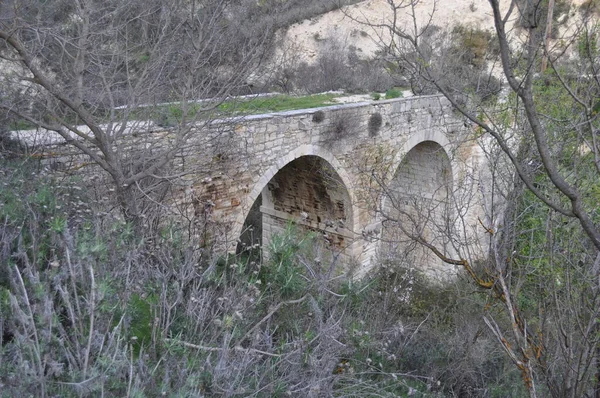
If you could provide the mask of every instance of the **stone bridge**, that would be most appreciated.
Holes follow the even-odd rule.
[[[170,203],[177,213],[200,226],[199,240],[201,245],[218,242],[218,250],[233,252],[262,245],[263,253],[267,255],[271,237],[293,223],[322,235],[321,245],[328,255],[335,255],[346,268],[355,264],[359,275],[368,271],[372,265],[390,262],[412,268],[417,268],[438,279],[446,279],[457,271],[415,242],[416,237],[433,245],[446,255],[453,256],[457,247],[468,247],[472,254],[483,255],[483,249],[473,249],[473,242],[482,242],[478,217],[482,218],[483,187],[479,176],[487,173],[482,152],[475,140],[475,133],[441,96],[418,96],[399,99],[366,102],[232,118],[196,124],[191,131],[191,138],[175,159],[176,178],[172,180],[173,195]],[[131,122],[130,132],[119,146],[120,151],[133,159],[138,155],[152,160],[151,151],[175,139],[176,131],[159,127],[149,122]],[[68,153],[61,137],[43,132],[43,145],[54,161],[81,172],[88,163],[75,151]]]
[[[421,96],[399,99],[367,102],[244,117],[228,123],[213,122],[210,133],[197,134],[195,141],[179,158],[179,167],[198,170],[182,180],[186,194],[180,203],[194,208],[195,216],[220,226],[221,237],[226,236],[230,252],[261,242],[267,247],[271,236],[292,222],[322,235],[326,246],[341,257],[343,264],[357,264],[364,273],[377,261],[401,258],[405,265],[418,268],[435,277],[444,278],[456,271],[410,239],[418,236],[433,244],[446,254],[452,255],[453,251],[448,235],[461,236],[465,239],[475,233],[481,208],[478,177],[483,155],[472,138],[473,133],[454,112],[447,100],[439,96]]]

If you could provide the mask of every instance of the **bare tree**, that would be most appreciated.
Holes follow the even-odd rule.
[[[7,1],[0,4],[0,58],[5,71],[0,82],[0,108],[11,117],[43,129],[46,134],[56,133],[109,174],[125,218],[138,223],[144,212],[142,198],[159,193],[153,200],[160,200],[161,190],[155,191],[156,185],[173,173],[170,163],[193,134],[200,130],[209,113],[227,96],[242,89],[248,76],[261,60],[269,30],[267,25],[250,32],[235,20],[243,17],[241,4],[230,1],[200,0],[189,1],[167,0],[149,3],[141,1],[108,1],[82,0],[74,2],[56,0],[42,3],[31,1]],[[157,120],[168,127],[169,139],[152,137]],[[136,137],[133,152],[124,142],[124,137]],[[197,103],[202,98],[213,98],[213,101]]]
[[[585,14],[568,28],[559,41],[544,41],[550,35],[546,15],[556,19],[559,15],[558,9],[548,10],[544,1],[508,1],[488,0],[496,31],[484,54],[485,62],[467,63],[462,55],[469,51],[469,43],[453,44],[453,34],[432,35],[432,21],[440,3],[433,2],[424,22],[418,18],[419,1],[389,0],[390,16],[387,22],[376,24],[360,21],[389,32],[381,37],[387,59],[397,64],[397,72],[421,92],[441,92],[474,128],[473,138],[479,138],[493,167],[487,178],[491,188],[486,193],[488,217],[481,220],[482,231],[490,237],[488,260],[479,266],[468,256],[469,246],[455,238],[461,231],[446,229],[447,239],[454,244],[455,253],[443,250],[438,242],[422,233],[423,229],[400,226],[404,234],[429,249],[446,263],[463,267],[478,286],[489,291],[492,298],[504,308],[505,321],[487,315],[485,321],[509,357],[519,369],[530,396],[547,395],[558,397],[599,396],[600,365],[598,323],[600,276],[600,220],[597,208],[597,183],[600,172],[597,111],[600,92],[596,24],[592,13]],[[488,98],[479,90],[481,82],[490,82],[499,77],[507,89],[501,94],[493,90]],[[414,217],[413,212],[399,208],[402,221]],[[546,57],[550,68],[542,74],[537,74]],[[468,84],[468,76],[477,76],[477,85]],[[410,22],[400,21],[408,13]]]

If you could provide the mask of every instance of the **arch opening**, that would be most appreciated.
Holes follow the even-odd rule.
[[[341,177],[327,160],[315,155],[304,155],[292,160],[277,171],[264,187],[253,204],[244,222],[237,252],[249,252],[261,246],[266,249],[272,236],[283,232],[290,222],[307,231],[318,232],[332,252],[346,255],[352,240],[353,219],[351,198],[348,190]]]
[[[394,264],[404,268],[417,269],[438,280],[445,280],[451,275],[450,267],[446,265],[429,249],[417,242],[416,237],[434,246],[444,254],[449,254],[448,230],[450,230],[451,210],[450,202],[453,182],[451,162],[444,148],[434,141],[424,141],[411,148],[405,155],[386,189],[386,194],[381,207],[382,229],[380,253],[380,259],[385,262]]]

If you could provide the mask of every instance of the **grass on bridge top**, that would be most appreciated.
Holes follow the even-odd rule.
[[[320,107],[334,104],[333,99],[344,95],[340,93],[323,93],[305,96],[295,96],[282,94],[271,96],[259,96],[247,98],[231,98],[219,103],[213,103],[209,101],[193,104],[188,107],[185,117],[181,104],[171,104],[149,110],[147,109],[139,110],[147,116],[137,116],[138,119],[149,119],[154,120],[161,126],[168,127],[177,125],[184,119],[190,121],[194,119],[199,120],[216,119],[236,116],[269,113],[290,110],[304,109]]]
[[[342,94],[332,93],[323,93],[314,95],[302,96],[280,95],[268,97],[259,97],[247,100],[227,100],[218,106],[218,111],[226,113],[233,112],[237,114],[255,114],[275,112],[290,110],[314,108],[333,104],[333,99],[342,96]]]
[[[182,105],[177,103],[161,104],[153,106],[142,106],[126,113],[126,108],[120,108],[113,114],[114,122],[122,122],[136,120],[151,120],[164,127],[172,127],[178,125],[181,121],[190,122],[197,120],[218,119],[223,117],[268,113],[291,110],[315,108],[334,104],[333,99],[345,95],[340,93],[323,93],[314,95],[296,96],[282,94],[271,96],[259,96],[247,98],[231,98],[219,103],[211,103],[210,100],[189,104],[185,117]],[[23,120],[16,120],[9,125],[9,130],[23,130],[34,129],[36,125]],[[98,123],[102,124],[108,122],[110,118],[108,110],[103,113],[96,113]],[[63,119],[76,126],[82,122],[75,117],[67,117]]]

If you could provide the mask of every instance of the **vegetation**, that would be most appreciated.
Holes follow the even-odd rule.
[[[258,98],[247,101],[226,101],[217,108],[221,111],[228,112],[233,112],[237,114],[254,114],[299,109],[315,108],[333,104],[333,99],[341,96],[341,94],[331,93],[302,96],[279,95],[271,97]]]
[[[195,104],[187,107],[185,116],[199,120],[214,118],[224,118],[233,116],[257,114],[290,110],[316,108],[334,104],[334,99],[343,95],[335,93],[320,94],[300,96],[284,95],[262,96],[258,95],[254,98],[230,99],[211,105],[211,101],[207,101],[206,104]],[[130,117],[131,120],[143,121],[147,118],[155,120],[158,125],[164,127],[174,127],[179,124],[184,114],[182,106],[174,104],[160,105],[153,107],[152,114],[142,108],[133,112]],[[22,121],[9,126],[9,130],[21,130],[34,129],[37,125]],[[206,111],[211,108],[215,110]]]
[[[294,48],[284,49],[281,61],[259,89],[251,82],[265,57],[273,55],[273,30],[339,6],[330,2],[289,0],[172,2],[116,1],[24,1],[0,2],[0,57],[5,71],[0,79],[1,126],[39,126],[61,135],[77,151],[105,172],[107,179],[87,180],[54,172],[15,142],[0,135],[0,396],[257,396],[366,396],[597,397],[600,393],[600,147],[598,139],[600,100],[597,1],[587,1],[583,7],[581,27],[548,47],[545,43],[569,17],[568,1],[514,1],[512,9],[501,9],[498,0],[489,1],[496,33],[459,25],[451,32],[432,26],[407,26],[388,26],[392,39],[373,61],[360,59],[353,48],[334,38],[317,37],[323,48],[313,64],[300,63]],[[490,166],[475,188],[437,186],[436,190],[451,193],[441,206],[454,208],[438,218],[422,197],[414,210],[398,200],[398,219],[384,219],[403,239],[389,243],[425,249],[450,265],[462,267],[459,277],[441,286],[429,280],[405,253],[380,256],[373,272],[359,281],[343,269],[319,235],[291,226],[271,239],[266,260],[254,252],[225,256],[217,251],[218,238],[191,217],[167,215],[164,205],[172,181],[179,177],[173,162],[192,134],[218,117],[321,106],[335,98],[334,93],[301,97],[285,95],[230,102],[229,96],[274,88],[285,93],[311,93],[341,88],[396,99],[405,83],[417,94],[442,93],[462,116]],[[329,146],[357,135],[357,122],[340,115],[328,122]],[[463,203],[481,199],[488,213],[479,219],[486,239],[465,229]],[[145,119],[170,127],[168,146],[144,139],[150,129]],[[139,150],[127,152],[118,144],[126,130],[140,138]],[[366,126],[374,142],[384,122],[381,113],[372,113]],[[390,13],[414,12],[415,0],[390,1]],[[394,192],[366,171],[365,176],[384,193]],[[315,111],[312,122],[323,123],[326,113]],[[518,30],[504,23],[516,15]],[[196,99],[211,97],[215,102],[198,105]],[[211,146],[212,136],[197,145]],[[485,248],[484,260],[473,254]],[[502,80],[497,77],[497,65],[502,65]],[[385,218],[387,209],[376,209]]]
[[[595,110],[600,91],[596,80],[591,77],[599,64],[595,50],[597,21],[589,15],[584,18],[581,29],[562,36],[560,42],[548,44],[555,26],[547,22],[568,11],[566,2],[513,2],[510,9],[501,9],[499,1],[489,1],[494,18],[495,37],[460,28],[454,31],[460,43],[431,40],[440,32],[428,26],[413,28],[394,26],[389,28],[397,43],[391,54],[398,64],[397,70],[412,79],[411,84],[424,92],[441,92],[475,129],[481,147],[492,167],[487,178],[493,190],[483,195],[490,210],[481,224],[490,237],[488,260],[482,263],[473,260],[469,247],[459,238],[461,230],[442,234],[453,243],[456,253],[449,258],[443,255],[438,244],[422,235],[412,233],[412,239],[432,250],[445,262],[462,266],[481,289],[488,290],[495,303],[505,310],[501,313],[484,315],[485,322],[517,369],[529,396],[575,397],[596,396],[600,391],[598,312],[599,305],[598,272],[600,264],[600,218],[597,211],[597,199],[600,149],[596,135],[597,125]],[[500,85],[487,65],[501,65],[507,94],[499,95]],[[514,31],[505,21],[517,16],[521,30]],[[564,55],[570,52],[576,59]]]
[[[384,92],[394,85],[394,81],[386,69],[386,63],[380,59],[365,60],[359,57],[357,48],[350,45],[339,38],[334,36],[320,38],[321,47],[315,62],[309,64],[301,58],[298,49],[293,45],[289,45],[281,49],[281,55],[275,60],[276,66],[270,81],[276,90],[285,92],[316,93],[342,89],[347,92],[367,93],[375,91]]]
[[[387,89],[385,96],[386,99],[390,99],[397,98],[401,97],[403,95],[401,90],[398,88],[392,88],[388,90]]]
[[[379,113],[373,113],[369,118],[368,127],[370,136],[376,136],[379,131],[381,127],[383,122],[383,118],[381,114]]]
[[[110,204],[95,199],[95,193],[71,178],[57,180],[34,161],[21,158],[3,162],[0,178],[2,201],[0,238],[2,246],[0,292],[0,383],[6,396],[199,396],[370,396],[375,393],[384,396],[459,394],[488,390],[517,391],[511,384],[516,374],[507,378],[500,353],[477,315],[486,297],[475,293],[462,280],[444,287],[433,286],[416,272],[400,269],[389,264],[361,282],[338,275],[334,259],[313,260],[323,248],[319,238],[290,226],[285,233],[272,239],[269,260],[263,264],[249,262],[240,257],[219,258],[194,244],[182,224],[165,225],[156,235],[140,239],[131,226],[109,212],[97,211]],[[460,293],[466,289],[474,295],[469,298]],[[476,349],[466,342],[475,339]]]
[[[459,24],[454,27],[451,33],[456,36],[455,42],[458,50],[459,48],[465,53],[462,55],[463,61],[476,67],[483,67],[486,61],[486,55],[493,43],[493,37],[490,32],[480,29],[476,29],[464,26]]]
[[[186,112],[187,116],[197,119],[208,119],[233,117],[243,115],[260,114],[290,110],[314,108],[321,107],[334,104],[333,100],[342,95],[335,93],[324,93],[315,95],[297,96],[288,95],[258,96],[253,98],[229,99],[213,105],[209,101],[205,104],[191,105]],[[140,112],[140,117],[146,117],[151,116],[161,127],[175,127],[179,124],[184,113],[182,107],[176,104],[161,106],[155,108],[152,115],[148,115],[145,111]],[[207,112],[207,108],[215,109]]]

